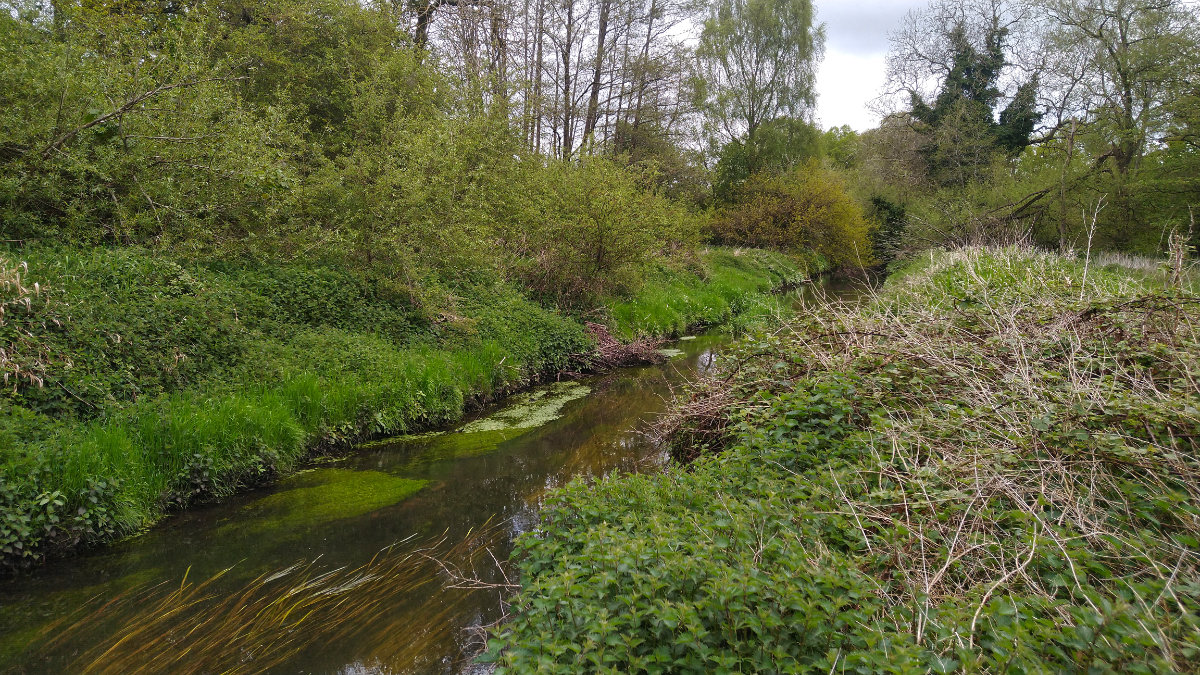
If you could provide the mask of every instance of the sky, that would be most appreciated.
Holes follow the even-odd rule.
[[[821,126],[825,128],[847,124],[860,132],[878,126],[880,117],[866,108],[878,95],[884,82],[888,32],[898,28],[907,11],[924,7],[929,0],[816,0],[817,20],[826,24],[826,52],[817,77],[818,106],[817,117]]]

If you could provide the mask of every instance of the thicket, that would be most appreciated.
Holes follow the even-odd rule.
[[[972,249],[927,254],[910,262],[865,306],[834,307],[797,318],[788,329],[747,338],[710,380],[697,384],[680,402],[680,413],[664,422],[681,461],[661,473],[576,481],[552,496],[538,529],[521,538],[517,555],[523,589],[512,604],[513,616],[493,634],[489,654],[503,672],[1063,672],[1191,672],[1200,654],[1200,543],[1197,357],[1200,353],[1200,297],[1167,283],[1160,272],[1091,265],[1026,249]]]
[[[709,226],[715,241],[741,243],[752,246],[797,252],[811,251],[825,257],[836,267],[861,269],[874,265],[871,225],[859,204],[852,198],[839,178],[814,160],[783,175],[754,174],[740,185],[736,202],[716,211]]]
[[[891,229],[885,250],[921,250],[932,245],[1001,244],[1023,237],[1038,245],[1064,253],[1101,250],[1163,256],[1172,232],[1185,233],[1200,242],[1193,215],[1200,203],[1200,156],[1197,131],[1200,120],[1195,83],[1200,80],[1197,39],[1200,14],[1187,2],[1060,0],[1011,1],[933,0],[910,16],[891,36],[887,92],[877,103],[890,113],[877,128],[851,138],[856,147],[846,168],[853,193]]]
[[[666,196],[654,169],[600,156],[573,162],[548,159],[526,149],[514,119],[411,42],[403,26],[387,12],[340,1],[256,0],[244,3],[129,8],[97,4],[7,3],[0,18],[0,222],[8,244],[138,245],[183,256],[345,264],[391,284],[431,315],[446,310],[447,284],[491,278],[522,283],[543,299],[571,307],[587,306],[603,294],[636,286],[640,266],[698,241],[696,219]]]

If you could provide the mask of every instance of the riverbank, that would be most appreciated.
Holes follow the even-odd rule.
[[[135,249],[28,249],[7,256],[17,292],[30,301],[8,303],[3,337],[9,346],[5,379],[14,390],[0,400],[0,567],[10,569],[141,530],[172,510],[219,498],[288,473],[307,457],[374,436],[407,433],[452,422],[480,403],[579,366],[593,347],[583,322],[600,320],[619,336],[667,336],[695,324],[720,322],[755,307],[752,297],[810,272],[790,257],[758,251],[707,250],[684,261],[663,261],[644,282],[621,296],[603,298],[594,311],[568,313],[544,306],[503,281],[462,280],[445,286],[449,309],[431,315],[390,281],[338,268],[181,262]]]
[[[1101,672],[1176,672],[1190,670],[1200,647],[1200,492],[1200,415],[1195,375],[1200,369],[1200,300],[1193,290],[1168,289],[1161,274],[1094,265],[1027,250],[965,249],[912,260],[871,302],[799,316],[786,329],[745,339],[718,375],[692,389],[663,427],[685,469],[573,483],[552,496],[538,531],[518,544],[522,588],[509,619],[488,645],[500,672],[841,672],[1063,671],[1081,668]]]

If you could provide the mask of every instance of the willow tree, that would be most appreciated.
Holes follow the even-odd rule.
[[[817,64],[823,52],[824,38],[823,27],[814,24],[815,15],[812,0],[716,0],[704,25],[697,50],[701,82],[700,95],[712,135],[721,141],[742,142],[748,147],[755,147],[756,136],[766,123],[781,117],[804,118],[815,104],[814,82]]]

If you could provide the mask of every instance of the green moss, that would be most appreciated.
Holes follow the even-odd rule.
[[[299,475],[293,480],[285,481],[284,485],[290,488],[259,499],[245,506],[237,516],[236,521],[218,528],[216,537],[226,536],[236,531],[251,533],[309,528],[345,518],[355,517],[400,502],[421,490],[429,481],[396,477],[381,472],[340,469],[320,469]]]
[[[443,434],[426,441],[417,441],[410,439],[401,439],[401,445],[420,444],[420,449],[406,465],[406,469],[436,462],[483,455],[494,451],[503,443],[528,432],[531,428],[504,428],[494,430],[470,432],[457,431]]]

